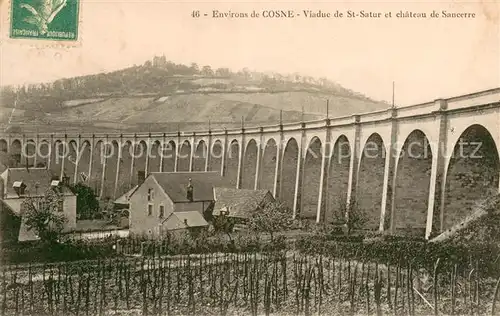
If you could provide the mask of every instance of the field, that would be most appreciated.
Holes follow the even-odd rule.
[[[182,256],[121,258],[103,261],[87,261],[68,263],[4,268],[0,289],[0,302],[2,315],[263,315],[355,315],[360,314],[435,315],[491,314],[495,284],[495,280],[484,276],[475,268],[454,266],[451,270],[437,268],[433,271],[405,265],[392,266],[341,259],[334,256],[308,256],[289,252],[191,255]]]

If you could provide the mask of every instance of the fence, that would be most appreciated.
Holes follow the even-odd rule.
[[[129,236],[129,229],[112,229],[110,230],[104,230],[86,231],[74,232],[66,234],[65,237],[74,240],[79,240],[100,239],[104,239],[112,237],[115,238],[125,238]]]
[[[307,256],[288,252],[256,253],[187,255],[158,258],[118,258],[102,261],[90,261],[23,267],[4,267],[1,277],[0,305],[2,315],[100,315],[123,314],[126,310],[128,315],[268,315],[272,313],[280,315],[345,315],[365,314],[430,315],[495,314],[494,301],[498,291],[498,282],[482,274],[472,266],[464,267],[454,266],[451,270],[441,269],[439,260],[431,274],[417,267],[401,265],[392,266],[341,259],[331,256]]]

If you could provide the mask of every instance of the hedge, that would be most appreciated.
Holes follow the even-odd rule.
[[[351,241],[330,239],[323,236],[302,237],[295,243],[295,249],[300,252],[308,254],[315,254],[330,255],[341,258],[375,262],[394,265],[399,264],[417,266],[431,271],[439,257],[441,266],[454,266],[463,267],[475,265],[482,271],[489,274],[499,274],[500,246],[495,244],[477,244],[471,245],[447,243],[433,243],[425,241],[406,239],[391,237],[380,239],[365,239],[361,241]]]

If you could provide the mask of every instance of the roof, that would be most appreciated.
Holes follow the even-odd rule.
[[[129,199],[130,197],[135,191],[138,187],[138,185],[135,185],[134,187],[118,198],[113,202],[116,204],[129,204]]]
[[[199,203],[191,203],[179,202],[173,204],[174,208],[174,212],[184,212],[193,211],[200,212],[204,212],[208,206],[206,202],[202,205]]]
[[[3,205],[3,209],[10,212],[15,216],[21,218],[21,221],[18,233],[18,241],[29,241],[38,240],[39,238],[35,233],[33,229],[29,229],[20,213],[19,204],[15,205],[11,205],[11,201],[5,200],[0,200],[0,201]]]
[[[0,200],[4,206],[6,206],[12,213],[13,214],[17,216],[21,216],[21,209],[20,205],[18,201],[8,200]]]
[[[33,229],[29,229],[24,220],[23,221],[22,219],[20,228],[19,230],[18,241],[29,241],[38,240],[40,239]]]
[[[174,212],[169,215],[163,222],[163,226],[166,230],[170,230],[185,229],[191,227],[201,227],[208,226],[208,222],[204,218],[202,214],[196,211],[188,211],[186,212]]]
[[[213,201],[214,196],[213,193],[213,187],[230,187],[232,186],[227,179],[223,178],[218,172],[153,172],[148,176],[154,178],[159,185],[174,203],[184,202],[188,202],[186,189],[190,178],[193,189],[193,201]]]
[[[7,173],[6,176],[6,184],[4,189],[6,193],[4,198],[17,198],[19,197],[13,187],[16,182],[22,181],[26,186],[25,191],[26,195],[35,196],[43,196],[48,189],[50,188],[53,175],[50,171],[44,168],[7,168],[3,174]],[[63,194],[67,195],[69,194],[74,195],[68,188],[63,186]]]
[[[6,200],[1,200],[0,198],[0,204],[1,202],[5,210],[10,211],[13,215],[17,216],[21,216],[21,209],[22,208],[18,207],[19,203],[12,203],[12,201]]]
[[[215,187],[214,189],[215,203],[213,213],[213,215],[220,215],[220,211],[229,211],[229,216],[246,218],[262,204],[265,200],[266,196],[272,197],[271,193],[267,190],[257,190],[243,189],[227,188]]]

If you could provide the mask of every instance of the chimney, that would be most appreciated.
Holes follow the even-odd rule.
[[[56,180],[52,180],[50,186],[51,184],[51,188],[55,190],[59,190],[61,182],[62,181]]]
[[[4,181],[1,177],[0,180],[0,199],[4,200],[2,199],[4,199],[4,195],[5,191],[4,193],[5,188]]]
[[[16,193],[20,196],[24,195],[25,191],[26,185],[23,181],[16,181],[13,183],[13,187]]]
[[[138,176],[137,174],[138,180],[138,185],[141,185],[145,180],[145,171],[138,171]]]
[[[69,185],[70,183],[70,177],[66,176],[63,176],[62,181],[63,184],[65,185]]]
[[[193,187],[191,182],[191,178],[189,178],[189,182],[186,189],[186,196],[189,202],[193,202]]]

